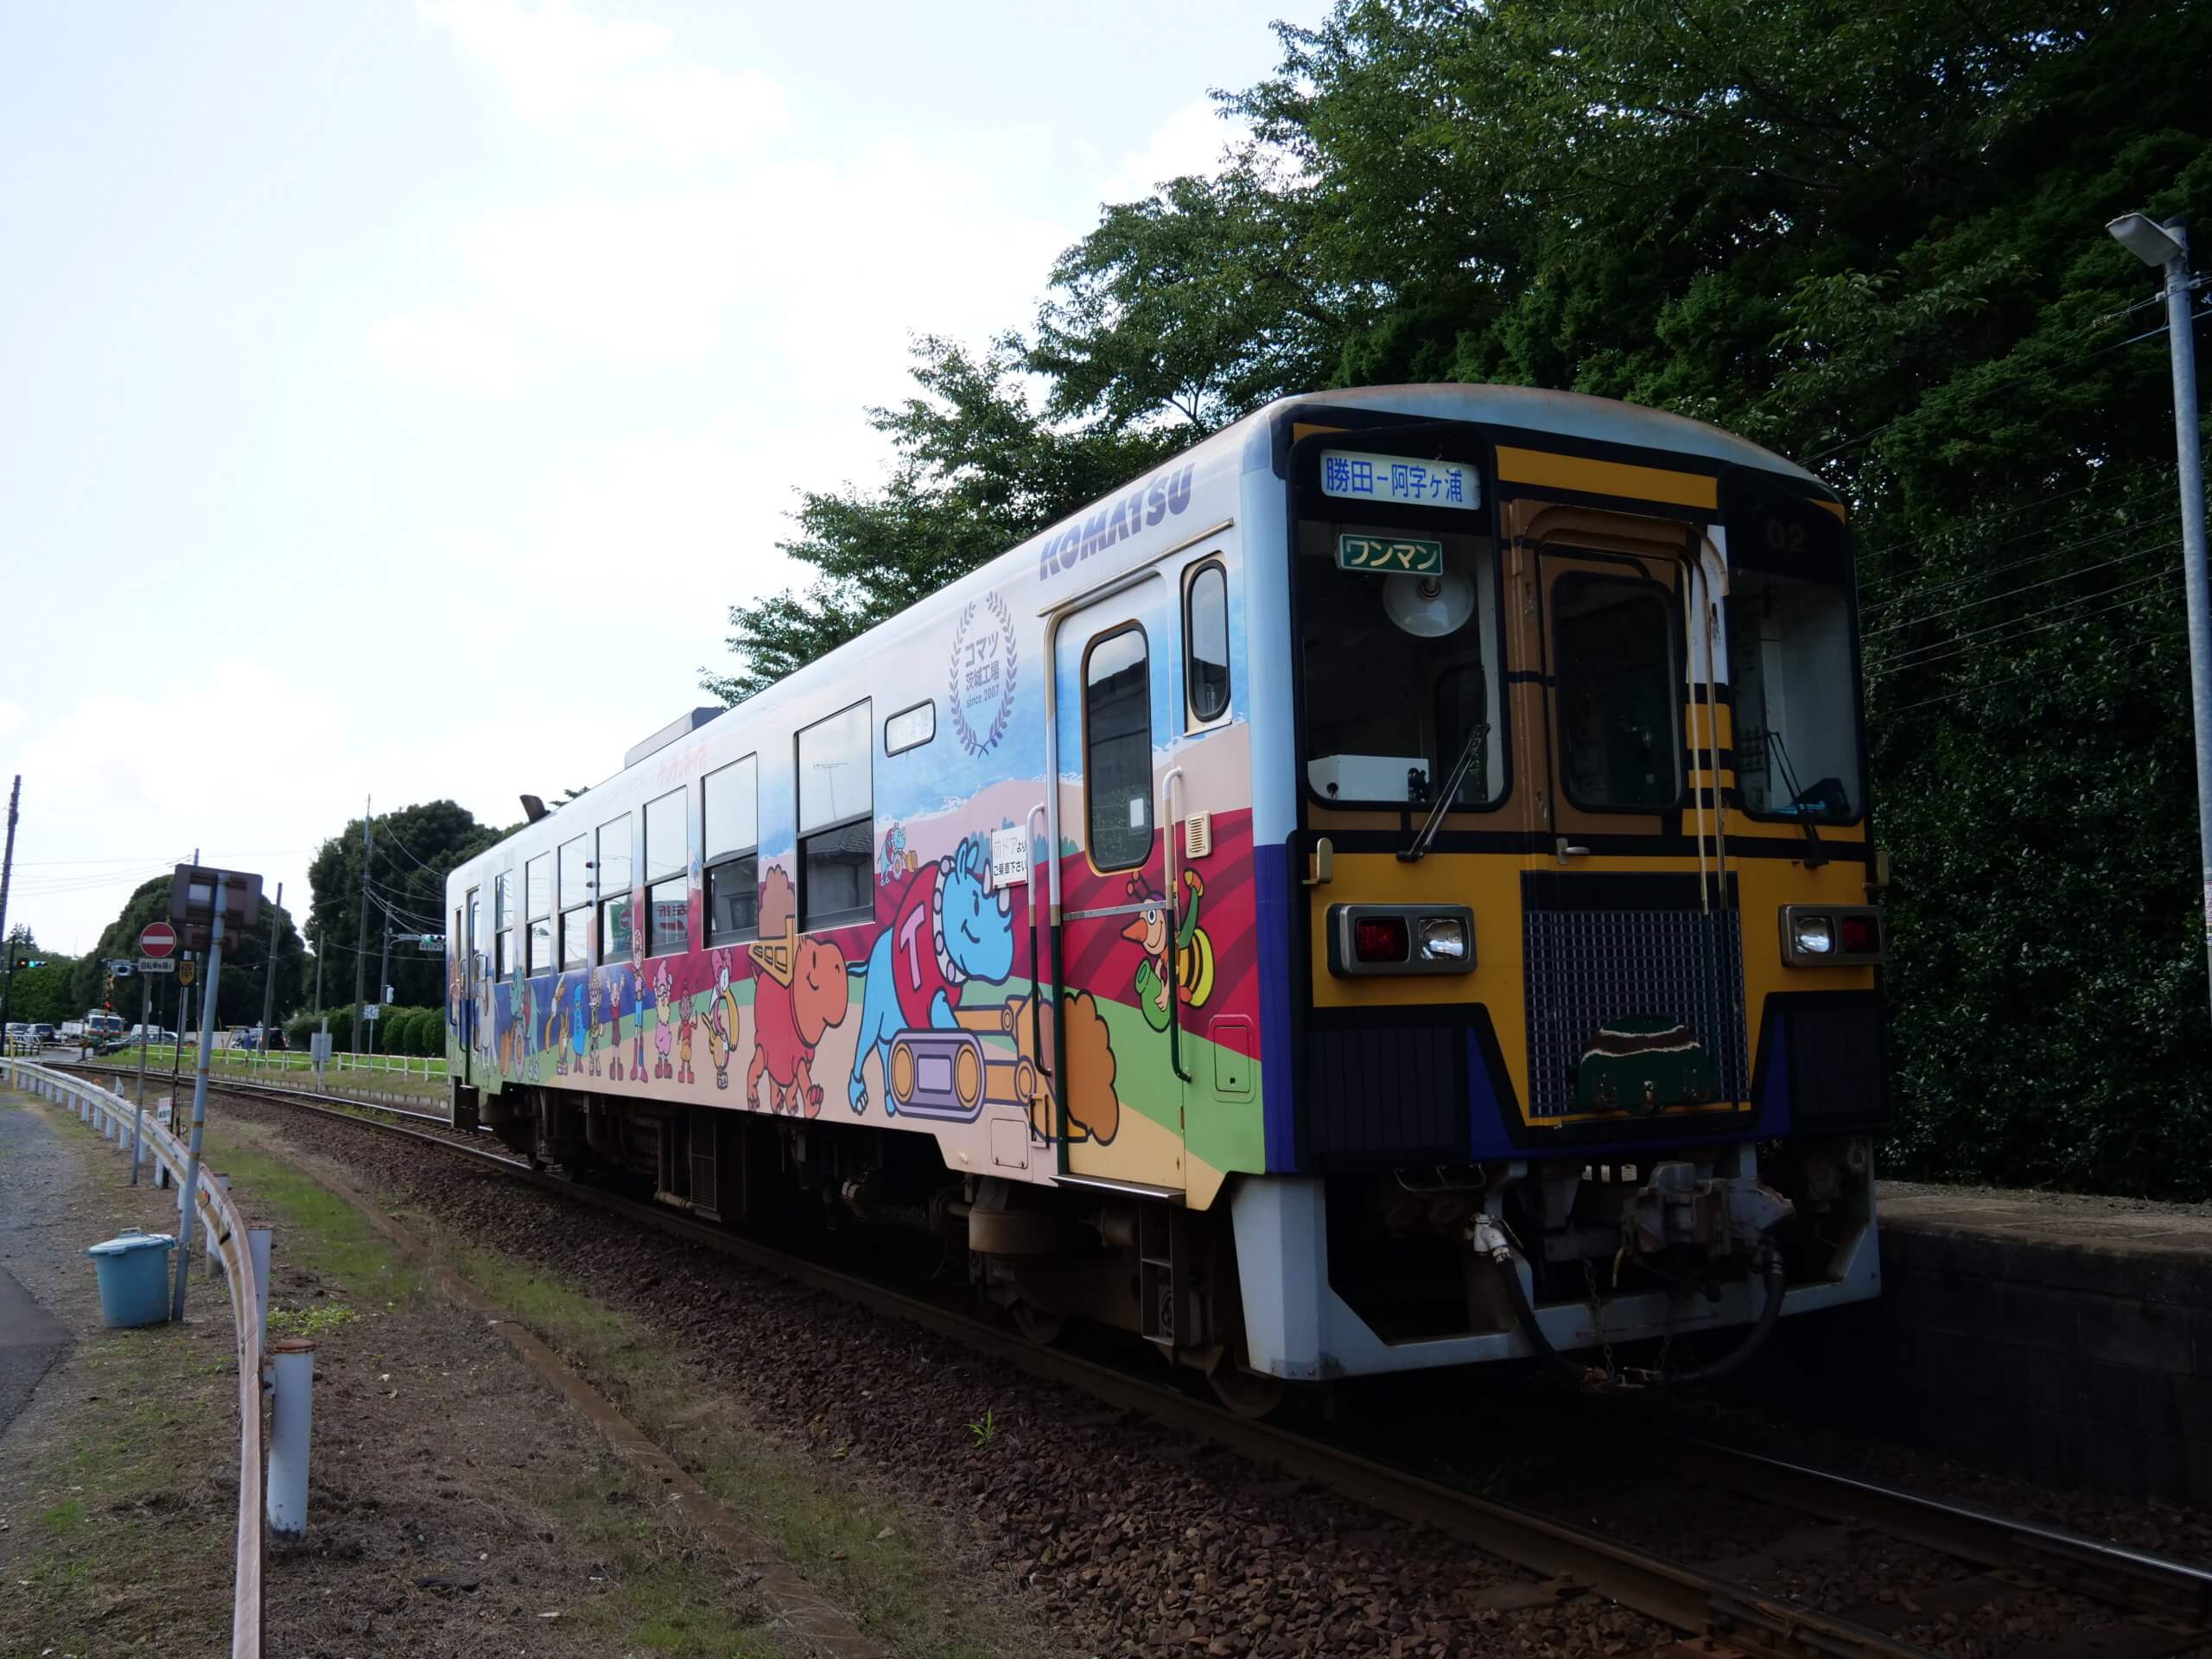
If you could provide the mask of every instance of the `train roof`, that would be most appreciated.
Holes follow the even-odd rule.
[[[1226,467],[1233,475],[1274,466],[1274,435],[1281,422],[1306,410],[1374,409],[1423,418],[1463,422],[1738,465],[1787,477],[1834,499],[1834,491],[1811,472],[1745,438],[1691,417],[1589,394],[1504,385],[1431,383],[1325,391],[1280,398],[1204,439],[1173,458],[1176,470],[1194,465],[1200,477]],[[1110,495],[1081,507],[854,640],[847,642],[741,705],[752,715],[763,715],[789,697],[810,694],[823,677],[859,671],[861,658],[906,628],[931,625],[924,613],[1004,587],[1011,577],[1036,565],[1039,547],[1115,498]],[[633,748],[623,768],[592,787],[601,788],[664,747],[677,747],[696,738],[704,724],[696,710]]]

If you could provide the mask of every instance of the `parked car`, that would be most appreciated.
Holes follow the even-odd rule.
[[[32,1027],[32,1034],[35,1040],[42,1044],[57,1041],[57,1029],[53,1024],[46,1022],[35,1022]]]
[[[7,1023],[4,1033],[4,1039],[8,1045],[29,1045],[34,1041],[29,1022],[15,1021]]]

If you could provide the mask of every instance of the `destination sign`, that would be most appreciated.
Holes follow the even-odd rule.
[[[1336,563],[1339,568],[1355,571],[1390,574],[1437,575],[1444,570],[1444,547],[1440,541],[1403,537],[1392,537],[1344,532],[1338,535]]]
[[[1334,498],[1473,511],[1478,505],[1478,478],[1473,468],[1463,463],[1440,461],[1411,461],[1401,456],[1325,448],[1319,460],[1322,493]]]

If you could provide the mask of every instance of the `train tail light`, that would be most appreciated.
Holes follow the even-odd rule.
[[[1881,963],[1886,956],[1878,912],[1871,906],[1783,906],[1780,917],[1782,956],[1786,963],[1794,967],[1864,966]]]
[[[1464,905],[1417,904],[1335,905],[1329,907],[1327,925],[1328,963],[1331,973],[1341,977],[1396,975],[1465,974],[1475,968],[1475,938],[1472,911]]]
[[[1397,915],[1365,917],[1357,920],[1354,926],[1354,958],[1363,965],[1404,963],[1409,955],[1408,926],[1405,918]]]

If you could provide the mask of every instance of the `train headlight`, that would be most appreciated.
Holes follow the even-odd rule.
[[[1419,932],[1419,955],[1423,961],[1457,965],[1466,958],[1468,944],[1465,925],[1456,917],[1428,917],[1421,920]]]
[[[1418,904],[1340,904],[1329,906],[1326,930],[1329,970],[1335,976],[1350,978],[1380,976],[1465,974],[1474,970],[1476,942],[1472,911],[1469,906],[1431,902]]]
[[[1782,955],[1786,964],[1798,967],[1873,966],[1886,959],[1879,912],[1872,906],[1783,906],[1780,916]]]
[[[1835,944],[1833,921],[1826,915],[1801,915],[1795,919],[1792,932],[1793,945],[1798,953],[1806,956],[1827,956],[1834,952]]]

